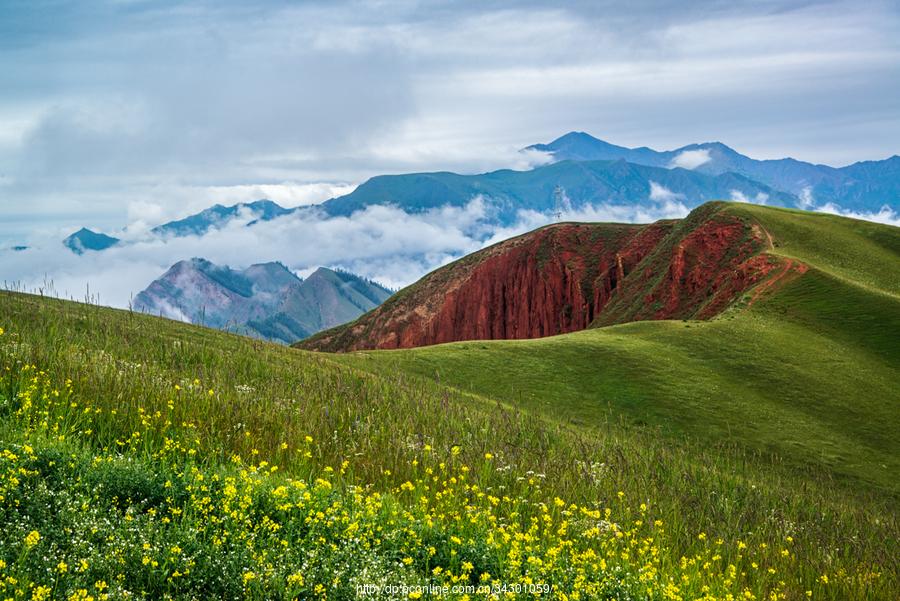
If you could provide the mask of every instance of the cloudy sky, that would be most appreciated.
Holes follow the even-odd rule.
[[[694,142],[718,140],[756,158],[792,157],[835,165],[890,156],[900,151],[900,10],[896,2],[737,1],[433,2],[400,1],[316,2],[3,0],[0,4],[0,243],[68,233],[82,225],[111,230],[135,221],[157,223],[218,203],[269,197],[290,206],[324,200],[375,174],[433,169],[473,172],[502,167],[526,167],[516,149],[578,129],[618,144],[666,149]]]

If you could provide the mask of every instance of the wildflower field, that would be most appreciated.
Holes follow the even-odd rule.
[[[346,599],[350,598],[745,599],[893,599],[898,589],[896,497],[888,491],[848,485],[813,467],[804,470],[742,447],[660,437],[657,431],[609,420],[603,425],[571,426],[404,372],[367,373],[330,358],[127,312],[15,293],[0,293],[0,576],[0,599]]]

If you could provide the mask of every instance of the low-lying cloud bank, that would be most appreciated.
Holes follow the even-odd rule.
[[[420,213],[408,213],[394,206],[371,206],[348,217],[330,217],[315,209],[248,226],[253,215],[245,215],[203,235],[164,239],[137,235],[128,242],[101,252],[88,252],[80,256],[71,253],[57,238],[47,238],[25,251],[0,250],[0,281],[11,287],[82,300],[90,296],[91,301],[126,309],[133,297],[177,261],[198,256],[236,268],[269,261],[280,261],[303,277],[319,266],[341,267],[396,289],[412,283],[426,273],[468,253],[557,220],[553,215],[530,210],[520,211],[513,225],[501,226],[492,218],[493,208],[490,198],[476,197],[463,207],[445,206]],[[577,221],[646,223],[660,219],[684,217],[690,210],[681,197],[656,190],[652,200],[642,205],[597,204],[578,208],[565,207],[558,220]],[[876,214],[849,213],[833,205],[816,207],[825,212],[900,226],[900,215],[886,207]]]
[[[850,218],[880,223],[895,226],[900,226],[900,213],[887,205],[883,205],[880,210],[875,212],[846,210],[831,202],[819,205],[814,196],[810,187],[804,188],[799,196],[801,209],[813,211],[827,213]]]
[[[96,303],[125,308],[140,291],[177,261],[199,256],[237,269],[259,262],[280,261],[302,276],[321,265],[347,269],[396,289],[412,283],[426,273],[465,254],[556,220],[551,214],[522,210],[513,226],[500,226],[492,219],[493,209],[490,199],[476,197],[463,207],[445,206],[420,213],[408,213],[394,206],[371,206],[348,217],[329,217],[315,209],[247,227],[252,216],[244,216],[202,236],[162,239],[136,235],[127,243],[103,251],[74,255],[56,238],[45,238],[23,252],[0,251],[0,282],[12,287],[83,300],[89,295]],[[599,221],[642,222],[685,216],[689,208],[675,199],[640,206],[603,204],[562,211],[561,221]]]
[[[152,196],[165,198],[165,201],[155,201],[144,199],[132,200],[127,207],[127,216],[130,230],[141,230],[140,224],[145,224],[148,228],[163,222],[182,218],[203,210],[215,204],[230,205],[253,202],[262,199],[271,200],[287,208],[318,204],[333,198],[351,193],[358,186],[344,182],[302,182],[284,181],[280,183],[242,184],[211,186],[176,186],[162,190],[155,190]]]
[[[815,211],[827,213],[862,220],[876,222],[890,225],[900,227],[900,213],[892,209],[885,205],[877,212],[865,212],[847,211],[832,203],[827,204],[815,207]]]

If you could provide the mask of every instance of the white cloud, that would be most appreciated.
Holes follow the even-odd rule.
[[[875,222],[900,227],[900,213],[893,209],[887,206],[883,206],[879,211],[875,212],[858,211],[846,210],[832,203],[828,203],[822,206],[815,207],[816,211],[862,220]]]
[[[238,188],[248,182],[361,181],[374,173],[443,169],[466,171],[527,165],[517,155],[504,164],[490,147],[516,148],[550,139],[569,130],[586,130],[629,146],[675,147],[698,139],[720,139],[756,157],[775,158],[788,154],[805,160],[848,162],[895,153],[900,123],[895,107],[898,15],[889,2],[877,2],[859,11],[847,0],[823,4],[774,0],[763,3],[656,3],[605,10],[590,3],[522,4],[500,9],[496,3],[462,3],[450,9],[430,3],[402,3],[386,12],[379,2],[271,3],[248,10],[237,3],[186,2],[176,11],[140,2],[127,11],[91,9],[89,3],[61,2],[53,20],[36,3],[20,2],[9,8],[11,27],[4,41],[15,52],[0,53],[0,89],[16,91],[0,99],[0,175],[5,199],[46,213],[105,212],[110,222],[120,221],[129,200],[157,203],[167,214],[184,208],[185,199],[156,188],[176,185]],[[692,169],[702,157],[685,154],[675,162]]]
[[[738,190],[734,189],[730,191],[730,197],[732,201],[738,202],[751,203],[750,199],[742,192]]]
[[[484,244],[486,246],[529,231],[556,221],[567,222],[651,223],[661,219],[669,219],[682,218],[690,212],[689,208],[680,201],[670,199],[658,204],[644,206],[631,204],[617,205],[602,203],[563,211],[558,221],[552,215],[531,210],[518,211],[517,220],[513,225],[497,229]]]
[[[160,298],[156,301],[159,306],[160,314],[165,317],[175,320],[187,323],[191,323],[191,319],[179,308],[169,303],[164,298]]]
[[[691,170],[695,169],[712,160],[708,149],[698,149],[696,150],[689,150],[683,151],[674,157],[670,163],[671,168],[679,167]]]
[[[163,240],[135,235],[127,244],[77,256],[63,247],[58,238],[48,237],[29,250],[7,255],[0,262],[0,281],[17,282],[31,290],[51,280],[61,297],[83,299],[87,290],[101,303],[124,308],[135,295],[179,260],[200,257],[239,269],[251,264],[279,260],[300,275],[307,275],[319,265],[341,267],[395,289],[408,285],[433,269],[484,246],[553,222],[553,216],[535,211],[520,211],[514,224],[506,228],[492,225],[490,200],[477,195],[463,207],[445,205],[422,213],[410,214],[391,206],[371,206],[348,217],[326,217],[317,208],[247,227],[250,216],[236,219],[202,237],[192,236]],[[646,206],[602,204],[575,209],[564,207],[562,221],[649,222],[662,218],[682,217],[689,212],[686,206],[674,198]]]
[[[244,184],[225,186],[181,186],[157,190],[158,200],[136,199],[127,204],[127,218],[129,225],[125,230],[108,232],[119,237],[129,239],[142,236],[151,228],[171,220],[180,219],[210,207],[214,204],[231,205],[269,199],[287,208],[318,204],[335,197],[351,193],[356,188],[356,184],[337,182],[284,182],[277,184]]]
[[[128,203],[127,212],[127,217],[130,223],[130,228],[142,230],[162,223],[173,216],[170,213],[163,205],[153,202],[145,200],[135,200]]]
[[[464,206],[444,206],[422,213],[410,214],[391,206],[371,206],[348,217],[327,217],[315,207],[303,212],[246,227],[249,218],[237,219],[205,235],[169,239],[137,238],[125,245],[78,256],[65,249],[57,238],[49,237],[23,252],[0,251],[0,282],[16,282],[20,288],[34,290],[51,282],[59,296],[83,300],[89,291],[95,302],[124,308],[135,295],[179,260],[200,257],[239,269],[251,264],[279,260],[303,277],[320,265],[343,268],[396,289],[408,285],[427,273],[463,255],[555,221],[553,215],[530,210],[519,211],[513,224],[505,227],[492,225],[490,199],[478,196]],[[682,199],[659,190],[653,203],[620,205],[604,203],[574,209],[565,206],[560,221],[648,223],[661,219],[682,218],[690,212]],[[844,216],[900,226],[900,214],[887,206],[874,213],[847,211],[833,205],[821,206],[817,210]],[[747,202],[746,196],[735,190],[736,199]]]
[[[798,196],[801,208],[806,210],[827,213],[845,217],[897,226],[900,226],[900,214],[894,209],[886,205],[882,206],[878,211],[860,211],[846,210],[834,203],[830,202],[821,205],[817,205],[810,185],[803,188]]]
[[[758,192],[755,196],[749,197],[741,191],[733,188],[730,193],[731,199],[736,202],[740,202],[764,205],[769,201],[769,194],[762,192]]]
[[[201,237],[194,236],[166,239],[136,237],[129,243],[99,252],[87,252],[80,256],[67,251],[58,238],[48,237],[29,250],[4,256],[0,264],[0,281],[18,282],[33,290],[47,280],[52,281],[61,297],[83,299],[88,286],[101,303],[126,308],[130,299],[177,261],[197,256],[238,268],[254,263],[279,260],[298,272],[322,265],[344,266],[393,287],[410,283],[446,258],[470,252],[479,247],[479,222],[485,215],[485,201],[476,197],[465,207],[445,207],[413,215],[391,206],[372,206],[349,217],[323,217],[315,209],[247,227],[248,217],[235,219]]]
[[[676,193],[662,185],[651,180],[650,183],[650,190],[649,199],[655,201],[670,201],[680,199],[684,199],[684,195],[680,193]]]
[[[815,205],[815,200],[812,193],[812,186],[807,186],[803,188],[798,196],[800,203],[800,207],[806,209],[812,209]]]
[[[357,184],[322,182],[305,183],[291,182],[283,182],[279,184],[252,184],[206,187],[204,195],[213,202],[228,205],[245,202],[250,202],[265,198],[289,208],[321,203],[332,198],[348,194],[355,190]]]

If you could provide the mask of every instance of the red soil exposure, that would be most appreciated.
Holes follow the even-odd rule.
[[[562,225],[542,229],[526,244],[518,245],[507,252],[497,253],[481,263],[465,281],[447,291],[436,314],[430,320],[412,320],[403,330],[398,343],[403,347],[460,340],[533,338],[585,329],[606,305],[622,278],[621,273],[638,263],[666,233],[667,226],[647,228],[621,228],[604,237],[595,225]],[[380,343],[378,348],[389,348],[393,341],[389,339]]]
[[[645,227],[639,232],[620,250],[616,252],[614,268],[604,270],[596,280],[594,287],[594,305],[596,309],[591,318],[598,316],[612,297],[613,292],[619,290],[627,275],[632,273],[637,266],[657,248],[666,235],[670,233],[674,222],[660,222]]]
[[[776,264],[777,258],[758,254],[765,248],[765,240],[759,228],[753,228],[735,218],[722,220],[712,219],[704,222],[674,244],[664,278],[644,296],[639,309],[629,316],[630,320],[685,318],[691,317],[708,318],[718,313],[730,304],[742,292],[763,279]]]
[[[792,273],[801,273],[798,265],[763,252],[771,245],[764,230],[730,215],[714,213],[696,223],[664,221],[645,226],[597,224],[563,224],[546,227],[475,253],[432,273],[351,324],[321,333],[299,345],[304,348],[337,351],[402,348],[465,340],[534,338],[581,330],[593,324],[619,323],[644,319],[711,318],[753,288],[752,301]]]
[[[586,329],[609,300],[626,271],[631,269],[664,238],[673,225],[670,221],[650,226],[567,224],[550,226],[491,247],[430,274],[414,286],[349,326],[349,331],[327,332],[302,346],[343,350],[404,348],[459,340],[533,338]]]
[[[780,268],[770,277],[761,283],[752,290],[751,298],[749,299],[748,306],[752,306],[758,300],[763,296],[771,292],[791,279],[806,272],[809,269],[807,265],[793,259],[780,259]]]

